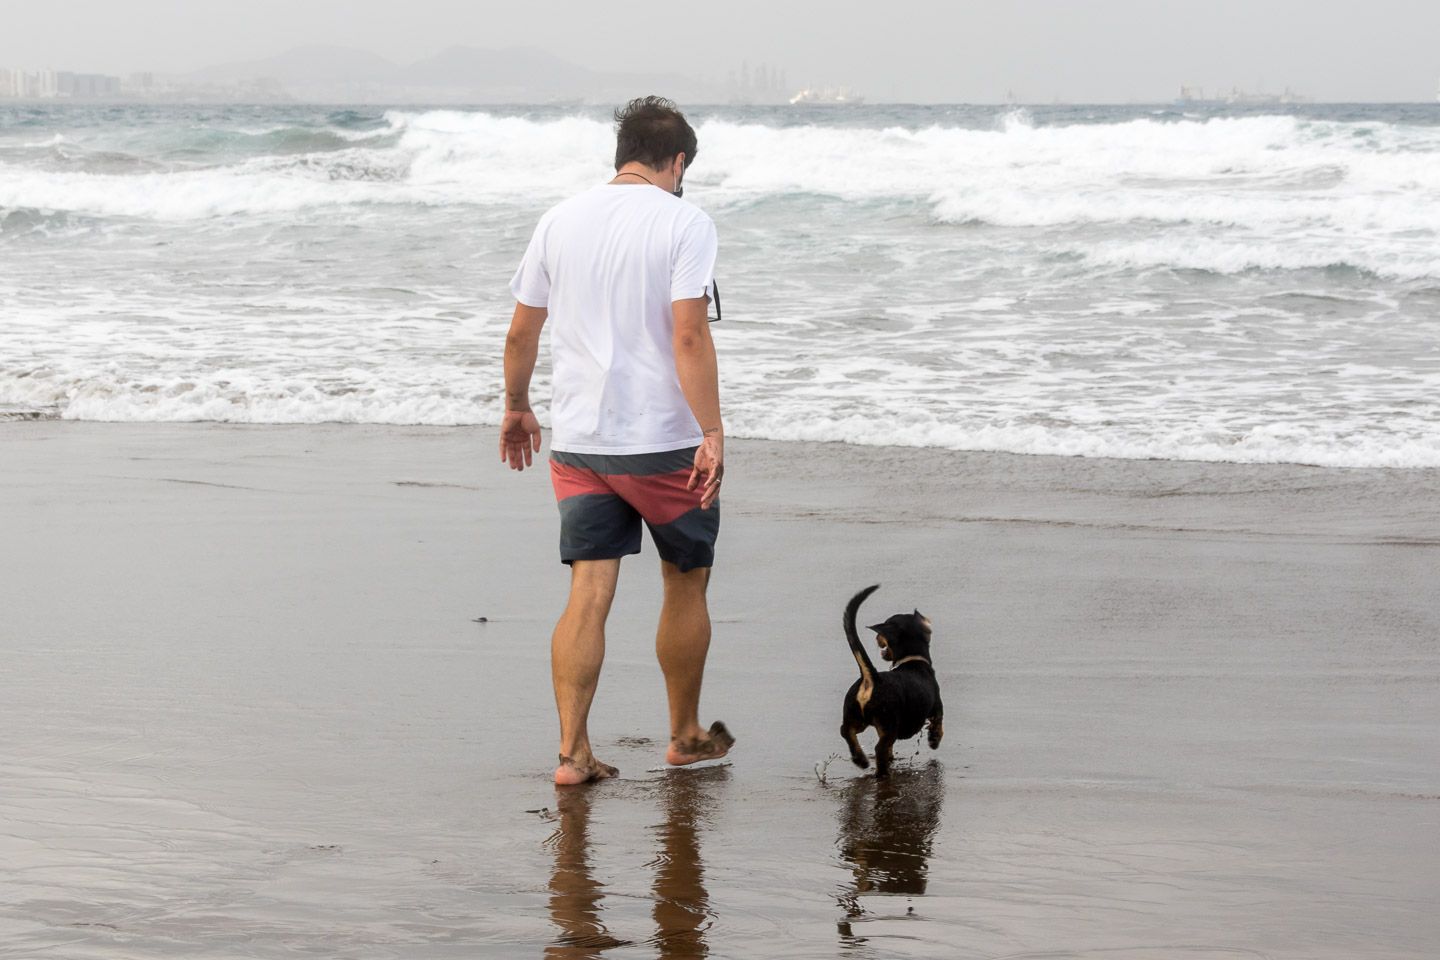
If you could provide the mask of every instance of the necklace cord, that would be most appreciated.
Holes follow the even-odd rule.
[[[637,177],[651,185],[655,185],[653,181],[641,174],[631,171],[616,173],[616,178],[623,176],[632,176]]]

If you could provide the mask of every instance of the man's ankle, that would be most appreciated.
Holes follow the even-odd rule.
[[[686,742],[701,739],[708,735],[708,731],[697,721],[681,725],[672,729],[671,742]]]

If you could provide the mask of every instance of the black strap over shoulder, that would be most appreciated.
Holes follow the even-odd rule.
[[[711,296],[715,309],[715,316],[706,318],[711,322],[718,322],[722,320],[721,304],[718,286],[718,282],[712,278],[711,287]]]

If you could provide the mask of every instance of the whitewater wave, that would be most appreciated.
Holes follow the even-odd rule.
[[[182,221],[243,214],[292,212],[308,208],[365,204],[388,199],[384,189],[350,180],[323,180],[288,172],[251,172],[237,169],[218,171],[195,171],[122,177],[84,173],[44,173],[24,172],[0,178],[0,210],[22,208],[65,212],[100,217],[130,217],[169,221]]]
[[[1135,270],[1189,270],[1231,276],[1254,271],[1313,271],[1352,270],[1374,278],[1405,281],[1419,281],[1440,278],[1440,245],[1404,240],[1371,239],[1363,244],[1313,236],[1263,241],[1195,236],[1169,236],[1136,241],[1102,241],[1058,247],[1056,252],[1092,267]]]
[[[711,119],[699,124],[701,154],[690,180],[714,204],[804,192],[850,199],[921,199],[930,205],[936,222],[1036,226],[1125,221],[1198,222],[1248,227],[1324,225],[1339,230],[1440,230],[1440,131],[1372,122],[1360,138],[1357,125],[1276,116],[1172,121],[1137,119],[1119,123],[1037,127],[1012,115],[994,129],[785,127]],[[438,111],[385,113],[383,126],[361,129],[280,126],[197,133],[196,147],[224,164],[204,171],[180,170],[154,176],[91,176],[13,168],[0,184],[0,205],[64,209],[91,214],[180,219],[292,210],[305,206],[395,202],[454,203],[543,202],[570,194],[603,178],[614,139],[610,124],[579,116],[540,120],[480,112]],[[390,171],[385,192],[313,191],[309,178],[272,161],[300,156],[310,171],[342,166]],[[171,142],[155,145],[162,156],[176,149]]]
[[[741,411],[727,428],[733,436],[793,441],[834,442],[871,446],[931,447],[961,451],[1117,459],[1152,459],[1242,463],[1282,463],[1345,468],[1440,468],[1440,431],[1400,439],[1384,430],[1337,436],[1329,425],[1300,430],[1290,426],[1262,426],[1239,431],[1199,430],[1193,427],[1115,428],[1098,430],[1091,426],[1053,426],[1010,422],[959,424],[924,417],[898,421],[865,416],[829,419],[795,419],[768,414],[750,415]]]
[[[401,375],[385,381],[359,370],[341,371],[321,379],[301,374],[228,370],[182,377],[158,375],[135,377],[118,370],[93,367],[68,371],[48,367],[18,372],[0,370],[0,408],[15,417],[111,422],[215,422],[253,424],[296,424],[337,423],[452,426],[497,423],[498,387],[486,392],[466,388],[475,382],[472,370],[436,366],[412,371],[420,380]]]
[[[842,404],[785,405],[764,397],[744,397],[727,403],[727,429],[731,436],[760,439],[935,448],[1036,455],[1254,463],[1290,463],[1349,468],[1440,468],[1440,425],[1415,421],[1397,434],[1393,424],[1319,420],[1302,423],[1281,415],[1272,423],[1249,423],[1243,411],[1230,424],[1221,412],[1202,422],[1162,416],[1096,423],[1081,402],[1072,423],[1057,415],[1038,424],[1030,414],[988,418],[912,408],[898,409],[845,402],[848,413],[825,414],[825,408]],[[246,424],[305,424],[334,423],[443,426],[498,425],[499,417],[498,369],[479,380],[492,388],[474,391],[475,369],[431,367],[413,377],[381,378],[353,370],[319,380],[297,374],[275,377],[237,371],[182,378],[128,378],[115,371],[62,375],[51,369],[20,378],[0,372],[0,419],[57,419],[110,422],[216,422]],[[548,395],[548,381],[542,374],[536,381],[536,396]],[[537,414],[548,425],[548,409],[537,404]]]

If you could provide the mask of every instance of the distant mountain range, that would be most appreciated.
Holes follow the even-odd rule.
[[[653,92],[688,102],[713,102],[724,97],[723,90],[712,84],[673,74],[613,73],[587,69],[535,48],[490,49],[455,46],[409,65],[399,65],[371,52],[335,46],[314,45],[297,47],[267,59],[223,64],[196,71],[186,78],[192,82],[221,85],[266,82],[279,85],[295,100],[320,102],[541,103],[552,101],[613,103]]]

